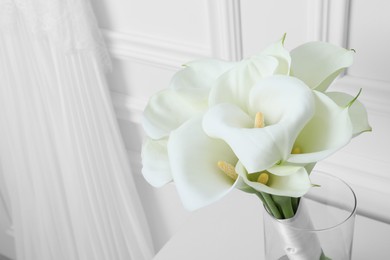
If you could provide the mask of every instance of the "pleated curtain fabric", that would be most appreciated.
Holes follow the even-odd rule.
[[[149,230],[129,166],[127,156],[114,114],[104,72],[109,66],[109,60],[88,1],[44,0],[0,0],[0,165],[9,198],[15,239],[17,260],[136,260],[151,259],[154,252]]]

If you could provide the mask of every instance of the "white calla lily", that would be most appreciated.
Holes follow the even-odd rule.
[[[337,76],[346,68],[353,64],[354,51],[345,49],[325,42],[310,42],[297,47],[291,51],[291,75],[304,81],[307,85],[313,89],[324,92]]]
[[[178,127],[190,118],[204,112],[207,108],[207,99],[209,90],[201,88],[184,88],[180,89],[167,89],[162,91],[151,97],[147,106],[144,111],[143,124],[143,128],[148,136],[154,139],[158,139],[168,137],[171,131]]]
[[[244,110],[246,110],[248,105],[248,98],[252,87],[260,80],[269,76],[277,74],[282,74],[289,75],[291,59],[289,53],[283,46],[284,37],[280,41],[270,46],[262,52],[249,58],[237,63],[237,65],[230,70],[222,75],[215,83],[210,93],[209,101],[211,106],[222,103],[230,103],[238,105]]]
[[[302,166],[292,164],[288,164],[284,163],[282,164],[277,164],[267,169],[268,172],[274,175],[281,176],[287,176],[295,173],[300,170],[301,170]]]
[[[171,133],[170,139],[168,145],[168,152],[173,178],[176,184],[179,195],[185,207],[189,210],[194,210],[212,203],[218,200],[227,194],[234,186],[235,180],[224,174],[218,166],[218,161],[223,161],[232,165],[236,164],[238,160],[234,153],[226,143],[221,140],[211,138],[205,134],[202,128],[202,117],[195,117],[185,123],[180,127]]]
[[[278,65],[278,61],[275,57],[263,55],[259,55],[242,61],[227,73],[223,74],[216,82],[210,93],[209,102],[211,106],[222,103],[230,103],[235,104],[245,109],[248,104],[247,102],[250,90],[255,83],[260,79],[273,75]]]
[[[155,140],[169,136],[170,132],[178,127],[190,118],[204,112],[208,106],[208,96],[211,87],[219,76],[231,68],[236,63],[209,59],[205,59],[191,62],[185,65],[185,68],[176,73],[172,79],[169,88],[158,93],[151,97],[144,111],[143,123],[143,127],[147,135]]]
[[[324,93],[329,97],[341,107],[348,107],[349,116],[353,126],[353,137],[354,137],[364,132],[371,131],[372,129],[368,121],[368,117],[367,112],[364,106],[361,102],[357,100],[357,98],[345,93],[337,92],[328,92]],[[361,93],[359,92],[358,96]]]
[[[319,161],[327,157],[347,144],[353,136],[353,126],[349,115],[349,111],[348,107],[341,107],[325,94],[317,91],[313,91],[316,105],[315,110],[316,112],[311,120],[306,125],[299,135],[294,145],[296,147],[300,150],[300,154],[293,154],[289,157],[288,161],[292,163],[310,163]]]
[[[253,128],[254,120],[237,106],[232,104],[220,104],[211,108],[204,117],[203,124],[204,131],[210,136],[224,140],[233,150],[237,156],[251,173],[271,167],[283,157],[283,153],[275,145],[273,136],[276,132],[280,135],[284,135],[282,131],[274,130],[275,126],[262,129]]]
[[[239,162],[236,166],[236,171],[246,184],[252,188],[257,191],[275,195],[293,197],[300,197],[304,195],[312,186],[310,181],[309,176],[304,167],[295,168],[292,173],[288,174],[284,176],[268,173],[268,179],[266,184],[261,183],[257,181],[258,175],[260,174],[249,174],[243,165]],[[274,166],[275,169],[278,166]]]
[[[210,87],[221,74],[230,69],[234,63],[207,59],[192,62],[187,64],[185,68],[175,74],[170,84],[170,88],[162,91],[153,96],[144,110],[143,127],[148,137],[142,148],[142,160],[143,166],[142,173],[146,180],[152,185],[156,187],[160,187],[172,181],[171,169],[167,151],[167,143],[171,132],[180,126],[189,119],[202,113],[207,109],[208,95]]]
[[[172,79],[170,84],[170,88],[176,89],[185,88],[211,88],[214,84],[217,78],[224,73],[229,70],[236,65],[236,62],[230,62],[214,59],[202,59],[189,62],[184,65],[184,69],[176,73]]]
[[[172,177],[171,172],[168,155],[167,148],[167,139],[155,140],[148,138],[143,144],[141,157],[143,166],[142,171],[144,177],[152,186],[157,187],[161,187],[168,183],[172,181]]]
[[[239,107],[233,104],[226,103],[217,105],[209,109],[206,113],[203,120],[203,129],[209,136],[222,139],[231,147],[239,159],[250,173],[257,172],[271,167],[280,161],[286,160],[291,150],[296,138],[301,130],[313,115],[314,107],[312,92],[302,81],[291,77],[278,75],[266,78],[260,81],[252,88],[248,104],[249,105],[250,116]],[[264,115],[265,127],[261,128],[254,128],[255,112],[260,112]]]
[[[278,61],[278,66],[276,69],[274,74],[288,75],[290,74],[291,58],[289,51],[284,48],[284,42],[286,35],[286,34],[277,42],[269,46],[264,50],[261,53],[261,54],[275,57]]]

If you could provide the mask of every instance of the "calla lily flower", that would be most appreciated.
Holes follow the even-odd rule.
[[[285,175],[278,175],[267,172],[267,182],[265,183],[259,182],[258,179],[261,173],[253,174],[249,174],[243,165],[239,162],[236,166],[236,171],[243,180],[245,184],[252,188],[253,190],[275,195],[291,197],[300,197],[304,195],[312,186],[309,176],[307,172],[304,167],[294,166],[280,166],[280,167],[285,168],[282,171],[289,174]],[[279,166],[273,166],[274,170],[279,171],[275,169]]]
[[[211,138],[205,134],[202,128],[202,116],[193,118],[171,133],[170,139],[168,145],[169,160],[172,171],[172,175],[182,202],[187,209],[192,210],[205,206],[218,200],[224,196],[234,188],[236,182],[238,182],[237,178],[230,177],[223,173],[218,166],[218,162],[222,161],[235,166],[238,160],[235,154],[225,142],[219,139]]]
[[[209,136],[222,139],[230,146],[249,173],[257,172],[268,169],[277,163],[288,159],[294,143],[298,135],[313,115],[315,106],[312,90],[301,81],[295,78],[287,76],[277,75],[260,80],[251,90],[247,103],[248,114],[240,107],[234,104],[226,103],[219,104],[212,107],[206,112],[203,122],[203,129]],[[264,118],[264,127],[260,128],[254,127],[255,118],[256,112],[261,112]]]
[[[142,173],[146,180],[152,185],[156,187],[160,187],[172,181],[171,169],[168,158],[167,144],[171,132],[193,117],[201,114],[207,109],[208,95],[211,87],[217,78],[232,67],[234,63],[216,60],[207,60],[196,61],[186,64],[184,69],[175,74],[168,89],[161,91],[153,96],[149,101],[144,111],[143,123],[143,127],[148,137],[144,143],[142,149],[142,158],[143,166]]]
[[[335,103],[344,108],[348,108],[349,117],[350,117],[353,129],[353,133],[351,134],[355,137],[364,132],[371,131],[372,129],[370,125],[369,125],[367,112],[364,106],[357,98],[360,93],[355,97],[345,93],[335,92],[327,92],[326,95],[332,99]]]
[[[300,79],[306,83],[309,87],[318,91],[324,92],[339,74],[346,68],[353,64],[354,51],[345,49],[325,42],[310,42],[297,47],[291,51],[291,75]]]
[[[207,103],[209,92],[216,79],[223,73],[230,69],[234,63],[217,60],[206,59],[192,62],[186,64],[184,69],[175,74],[171,81],[169,88],[161,91],[151,97],[144,111],[143,123],[143,127],[146,133],[150,138],[157,139],[168,137],[171,131],[175,129],[189,119],[205,111],[209,107]]]
[[[283,46],[284,37],[280,41],[270,46],[262,52],[242,61],[237,63],[233,68],[219,77],[216,81],[210,93],[209,100],[210,107],[211,106],[222,103],[228,103],[235,104],[245,110],[247,109],[248,103],[248,98],[252,87],[260,80],[269,76],[280,74],[288,75],[290,68],[291,59],[289,53]]]
[[[322,93],[317,91],[313,91],[315,97],[316,111],[315,115],[302,130],[296,140],[294,146],[300,150],[299,154],[291,154],[287,162],[293,163],[306,164],[319,161],[329,156],[349,143],[352,138],[366,131],[372,131],[368,123],[366,111],[361,103],[351,96],[343,93]]]

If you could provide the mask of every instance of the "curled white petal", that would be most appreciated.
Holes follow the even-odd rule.
[[[253,180],[252,174],[248,174],[244,166],[239,162],[236,166],[236,171],[247,185],[260,192],[264,192],[270,194],[283,196],[296,197],[300,197],[304,195],[310,188],[312,186],[308,175],[304,167],[299,168],[298,170],[291,174],[285,176],[281,176],[270,174],[268,181],[266,185],[261,183],[257,182],[255,176]]]
[[[281,40],[271,45],[261,52],[236,64],[236,66],[222,75],[217,81],[210,94],[210,105],[228,102],[239,106],[245,111],[247,107],[247,102],[250,90],[259,80],[275,74],[281,74],[288,75],[290,71],[291,58],[289,53],[283,46],[283,38]]]
[[[235,63],[212,59],[205,59],[187,63],[184,68],[175,74],[171,81],[169,89],[163,90],[151,97],[144,111],[143,125],[144,129],[148,136],[154,139],[158,139],[169,136],[170,132],[178,127],[187,120],[207,109],[208,96],[211,87],[219,76],[235,65]]]
[[[185,88],[211,88],[214,84],[215,81],[220,75],[229,70],[237,64],[234,62],[230,62],[214,59],[203,59],[189,62],[185,64],[185,68],[175,74],[171,81],[170,88],[176,89]]]
[[[354,97],[350,95],[345,93],[335,92],[328,92],[324,93],[340,106],[343,107],[349,106],[348,112],[353,126],[353,136],[356,136],[362,133],[367,131],[371,131],[372,129],[368,121],[368,117],[367,112],[363,104],[358,100]]]
[[[279,123],[283,123],[294,126],[290,133],[292,135],[296,135],[314,114],[314,99],[312,91],[300,80],[296,78],[287,76],[277,75],[258,81],[251,91],[249,101],[249,112],[252,117],[258,112],[263,113],[266,126]]]
[[[278,60],[278,65],[276,69],[275,70],[274,74],[278,74],[289,75],[290,71],[291,59],[289,51],[284,48],[284,40],[285,36],[277,42],[269,46],[264,50],[260,53],[263,55],[266,55],[274,57]]]
[[[283,157],[283,153],[279,150],[274,138],[285,138],[284,129],[273,126],[262,128],[253,128],[254,119],[250,117],[237,106],[232,104],[220,104],[211,108],[205,115],[203,121],[203,129],[210,137],[219,138],[225,141],[231,148],[240,160],[250,172],[255,172],[259,170],[265,169],[273,165]]]
[[[176,184],[179,195],[185,207],[189,210],[194,210],[212,203],[218,200],[224,196],[233,188],[234,180],[224,174],[217,166],[218,161],[224,161],[234,165],[237,163],[237,158],[227,144],[220,140],[211,138],[204,133],[201,125],[202,121],[202,117],[197,117],[188,121],[176,130],[171,133],[168,148],[169,157],[173,178]]]
[[[202,88],[183,88],[179,89],[166,89],[152,96],[144,111],[143,124],[143,128],[148,136],[154,139],[158,139],[169,136],[170,132],[178,127],[186,121],[196,115],[203,113],[207,108],[208,89]]]
[[[293,174],[302,168],[302,166],[289,164],[282,164],[280,165],[275,165],[267,169],[267,171],[274,175],[281,176],[285,176]]]
[[[295,143],[295,146],[300,148],[302,154],[292,154],[288,160],[289,162],[296,163],[310,163],[319,161],[327,157],[347,144],[351,139],[353,135],[353,126],[349,114],[348,107],[341,107],[326,95],[318,91],[314,91],[316,108],[315,109],[316,113],[300,133]]]
[[[275,57],[264,55],[257,55],[240,62],[233,68],[222,75],[215,83],[210,93],[209,104],[212,105],[223,103],[230,103],[235,104],[246,110],[248,103],[249,92],[255,83],[261,79],[273,75],[278,66],[278,61]]]
[[[153,140],[148,138],[143,145],[141,154],[143,167],[142,169],[142,173],[144,177],[152,186],[156,187],[160,187],[172,181],[171,169],[170,168],[167,150],[167,139]]]
[[[323,42],[310,42],[297,47],[290,52],[292,60],[291,67],[291,74],[296,77],[304,81],[310,88],[320,91],[325,91],[337,76],[346,68],[353,64],[354,51],[345,49],[338,46]]]

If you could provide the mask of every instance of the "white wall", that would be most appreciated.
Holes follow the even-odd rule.
[[[364,134],[356,139],[347,147],[330,158],[318,164],[318,169],[339,175],[355,188],[359,201],[359,214],[366,217],[364,222],[357,223],[361,229],[370,229],[370,225],[389,230],[390,218],[390,137],[390,53],[390,2],[383,0],[297,0],[293,1],[281,0],[268,1],[236,0],[94,0],[93,5],[113,60],[113,71],[108,75],[113,101],[129,154],[133,170],[153,234],[155,245],[158,250],[180,227],[184,226],[191,213],[183,210],[173,184],[160,189],[151,188],[141,177],[140,149],[143,137],[140,122],[142,111],[149,97],[157,91],[166,88],[172,76],[184,62],[201,57],[216,57],[234,60],[253,54],[278,39],[287,31],[286,47],[290,49],[309,40],[325,40],[357,50],[355,64],[332,89],[356,94],[361,87],[363,91],[360,99],[367,107],[373,132]],[[358,239],[360,244],[369,241],[361,235]],[[388,239],[382,236],[370,239]]]

